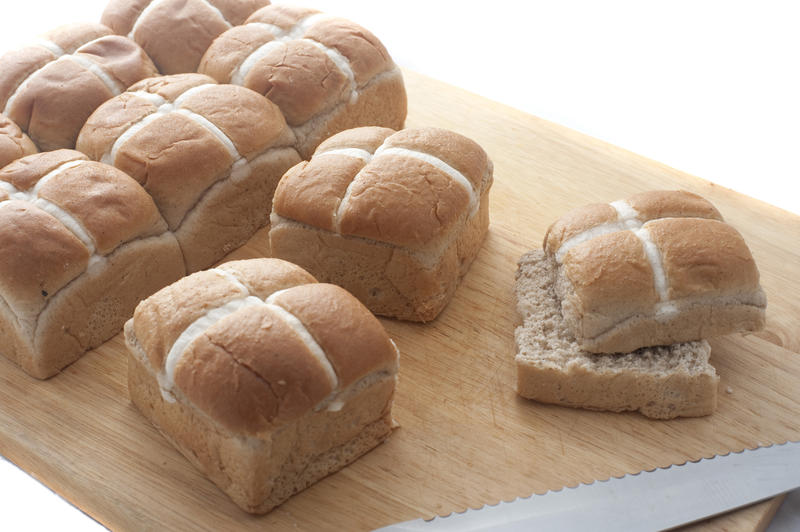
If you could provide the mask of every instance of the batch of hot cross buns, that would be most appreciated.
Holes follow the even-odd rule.
[[[99,22],[64,25],[0,57],[0,353],[33,377],[47,380],[124,329],[130,399],[167,439],[247,512],[263,513],[384,441],[396,426],[391,414],[400,353],[376,316],[430,323],[444,310],[482,246],[489,227],[489,193],[493,180],[493,162],[476,142],[456,132],[435,128],[404,129],[408,104],[402,74],[381,42],[365,28],[342,18],[266,0],[110,0]],[[763,328],[766,301],[752,256],[742,238],[707,200],[685,191],[654,191],[570,211],[548,229],[542,248],[521,258],[514,290],[522,323],[516,330],[518,394],[539,401],[601,410],[637,410],[653,418],[706,415],[715,409],[718,378],[710,364],[707,337]],[[225,262],[226,255],[257,237],[265,257]]]

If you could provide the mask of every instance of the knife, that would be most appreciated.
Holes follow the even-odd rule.
[[[684,525],[789,491],[800,486],[800,440],[745,450],[609,479],[518,499],[429,520],[417,519],[378,529],[385,532],[464,531],[501,530],[506,531],[597,530],[653,531]]]

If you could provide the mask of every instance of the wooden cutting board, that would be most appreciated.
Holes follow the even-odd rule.
[[[800,319],[800,217],[794,215],[588,137],[410,72],[406,72],[410,104],[408,126],[441,126],[465,134],[483,145],[495,163],[495,183],[491,195],[491,228],[484,246],[451,304],[435,322],[425,325],[382,320],[401,351],[400,385],[394,413],[400,427],[388,441],[352,465],[298,495],[265,517],[252,517],[240,511],[144,421],[127,399],[123,341],[119,335],[48,381],[34,381],[2,358],[0,367],[0,453],[111,529],[275,529],[360,530],[517,497],[775,442],[800,439],[800,337],[797,333]],[[755,255],[769,299],[767,330],[756,335],[713,340],[712,360],[721,378],[718,412],[705,418],[652,421],[639,415],[592,412],[539,404],[515,396],[513,329],[517,323],[511,292],[517,257],[540,244],[546,227],[564,211],[591,201],[611,201],[641,190],[680,187],[707,196],[744,236]],[[759,530],[777,506],[775,500],[704,523],[706,529]],[[263,231],[231,258],[258,257],[266,251]]]

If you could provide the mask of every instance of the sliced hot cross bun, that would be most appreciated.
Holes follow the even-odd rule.
[[[119,34],[128,36],[144,48],[162,74],[194,73],[203,54],[217,36],[232,27],[240,24],[257,9],[269,4],[269,0],[110,0],[102,15],[101,22]]]
[[[276,259],[255,259],[232,262],[186,277],[142,302],[124,329],[129,350],[129,390],[134,403],[186,457],[247,512],[265,513],[305,487],[350,463],[385,439],[393,428],[391,411],[398,361],[397,350],[376,318],[352,296],[338,286],[317,283],[311,275],[291,263]]]
[[[739,233],[723,220],[718,211],[705,199],[685,191],[655,191],[635,195],[626,200],[590,205],[568,213],[549,228],[544,240],[544,250],[557,264],[558,277],[556,287],[564,318],[583,349],[594,352],[628,352],[640,347],[696,340],[739,331],[754,331],[763,328],[766,297],[759,284],[759,273],[750,251]]]
[[[522,323],[515,331],[516,345],[517,392],[524,397],[543,402],[588,409],[617,411],[636,410],[649,417],[660,419],[711,414],[716,406],[719,377],[709,361],[711,348],[705,337],[739,331],[752,331],[763,327],[766,302],[753,259],[741,236],[726,223],[713,205],[699,196],[685,191],[650,191],[608,204],[592,204],[569,212],[548,228],[542,250],[534,250],[521,257],[515,283],[515,296]]]
[[[0,337],[5,339],[0,351],[36,378],[47,378],[118,332],[140,300],[185,274],[182,257],[177,243],[149,196],[133,179],[111,166],[87,160],[84,154],[69,149],[26,156],[0,170]]]
[[[74,147],[79,131],[88,117],[101,103],[122,92],[135,82],[158,74],[156,68],[141,48],[132,40],[113,34],[109,28],[100,24],[72,24],[54,30],[32,45],[8,52],[0,58],[0,111],[25,131],[42,151]]]
[[[520,259],[514,290],[517,308],[523,323],[514,330],[517,349],[515,363],[517,376],[516,391],[520,396],[546,403],[597,410],[622,411],[639,411],[649,418],[668,419],[680,416],[699,416],[711,414],[716,409],[719,377],[709,362],[711,351],[708,341],[683,342],[664,346],[645,347],[631,352],[607,354],[590,353],[581,348],[563,318],[560,301],[555,290],[557,264],[543,250],[537,249],[524,254]]]
[[[367,30],[348,20],[331,16],[309,9],[283,5],[271,5],[254,12],[242,26],[232,28],[216,39],[205,54],[198,71],[210,75],[221,83],[232,83],[250,88],[266,96],[280,107],[298,139],[298,151],[307,159],[323,140],[338,132],[359,126],[383,126],[398,129],[403,127],[406,115],[406,94],[401,73],[380,41]]]
[[[239,86],[217,84],[212,78],[199,74],[180,74],[144,80],[102,106],[90,117],[80,134],[77,147],[92,158],[116,166],[140,182],[151,195],[181,246],[189,273],[206,268],[246,241],[258,229],[267,223],[274,189],[283,173],[301,159],[293,146],[295,138],[276,106],[255,92]]]
[[[313,158],[294,167],[282,178],[276,191],[271,219],[270,242],[273,255],[300,264],[320,280],[342,285],[375,313],[409,320],[426,321],[434,319],[446,305],[477,254],[487,232],[489,221],[488,196],[492,181],[492,163],[482,148],[473,141],[454,132],[432,128],[395,131],[385,128],[365,127],[348,130],[332,137],[319,146]]]

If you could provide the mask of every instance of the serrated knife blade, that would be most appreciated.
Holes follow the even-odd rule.
[[[691,523],[792,490],[800,486],[800,441],[745,450],[609,479],[531,496],[429,520],[418,519],[380,528],[381,532],[452,531],[462,532],[490,530],[514,531],[583,530],[601,531],[606,530],[644,531],[661,530]]]

